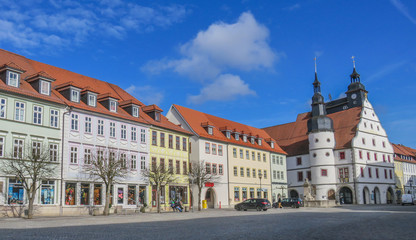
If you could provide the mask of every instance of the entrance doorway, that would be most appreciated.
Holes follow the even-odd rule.
[[[353,202],[352,193],[351,189],[347,187],[344,187],[340,189],[339,194],[340,203],[343,204],[352,204]]]
[[[295,190],[291,190],[290,193],[290,197],[293,198],[299,198],[299,195],[297,191]]]
[[[369,190],[366,186],[363,190],[363,203],[365,204],[369,204],[370,202],[370,195]]]
[[[379,204],[381,203],[380,199],[381,201],[380,196],[380,192],[377,186],[376,188],[375,186],[374,191],[374,202],[375,204]]]
[[[387,194],[386,192],[387,196],[386,196],[387,198],[387,204],[393,204],[394,200],[394,193],[392,188],[390,186],[387,190]]]
[[[212,188],[208,188],[210,189],[207,189],[205,196],[205,201],[206,199],[207,203],[208,208],[214,208],[215,204],[215,192]]]

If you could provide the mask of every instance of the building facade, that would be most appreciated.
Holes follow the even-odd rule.
[[[289,193],[291,197],[300,197],[316,201],[335,200],[340,203],[370,204],[391,203],[395,202],[394,182],[393,148],[372,106],[367,97],[367,92],[360,80],[360,76],[354,68],[351,78],[351,82],[346,93],[347,97],[325,103],[321,94],[320,83],[315,72],[314,93],[312,100],[312,112],[298,115],[296,122],[264,128],[288,154],[287,161]],[[304,196],[305,182],[307,187],[308,181],[310,185],[310,192],[309,196]]]
[[[191,155],[191,160],[196,163],[205,162],[207,171],[220,176],[216,182],[207,184],[203,189],[202,194],[202,200],[207,200],[209,207],[228,207],[252,197],[262,197],[272,200],[272,185],[271,156],[280,156],[284,157],[285,153],[266,132],[262,130],[207,114],[177,105],[173,105],[170,109],[167,115],[168,119],[173,122],[194,133],[194,135],[191,139],[192,148]]]
[[[415,199],[416,197],[415,185],[416,181],[416,149],[411,148],[400,144],[392,144],[394,149],[395,178],[396,180],[396,194],[400,200],[402,194],[412,194]]]

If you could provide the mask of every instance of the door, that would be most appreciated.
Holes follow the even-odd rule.
[[[352,192],[348,187],[342,187],[339,193],[339,197],[341,204],[351,204],[353,203],[353,199]]]

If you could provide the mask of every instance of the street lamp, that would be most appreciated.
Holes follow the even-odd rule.
[[[409,181],[411,192],[412,198],[413,196],[413,190],[412,185],[413,181],[412,176],[409,180]]]
[[[258,176],[260,180],[260,191],[262,191],[261,183],[262,175],[263,174],[259,173]]]

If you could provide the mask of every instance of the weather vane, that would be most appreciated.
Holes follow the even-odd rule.
[[[355,69],[355,56],[350,57],[352,58],[353,62],[353,66]]]
[[[315,65],[315,74],[317,71],[317,61],[316,63],[317,58],[316,55],[314,59]]]

